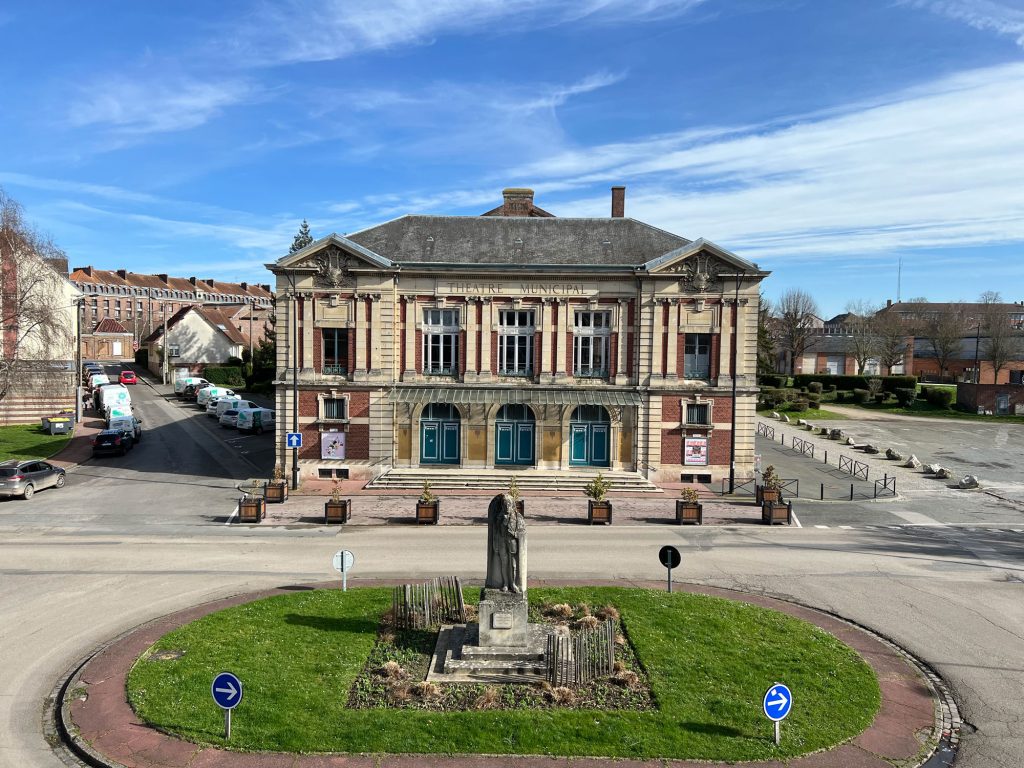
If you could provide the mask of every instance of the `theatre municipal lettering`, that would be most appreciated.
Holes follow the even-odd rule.
[[[378,487],[414,488],[425,478],[489,478],[498,487],[510,478],[590,476],[602,470],[622,487],[645,487],[664,482],[717,482],[729,476],[731,461],[738,480],[753,475],[759,282],[768,274],[756,265],[704,239],[693,240],[624,216],[625,189],[613,186],[610,217],[560,218],[537,206],[531,189],[505,189],[502,204],[478,216],[406,215],[348,235],[332,234],[267,266],[276,276],[278,462],[288,474],[295,466],[300,477],[363,479]],[[304,438],[296,454],[284,447],[283,432],[293,432],[293,422]]]

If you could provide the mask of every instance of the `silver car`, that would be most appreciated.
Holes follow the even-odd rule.
[[[30,499],[35,491],[50,487],[63,487],[66,479],[64,469],[44,461],[34,460],[10,460],[0,462],[0,496],[21,496],[26,499]]]

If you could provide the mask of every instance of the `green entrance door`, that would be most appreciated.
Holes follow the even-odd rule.
[[[524,465],[531,466],[535,464],[535,421],[533,413],[528,406],[520,404],[507,404],[500,409],[497,416],[495,428],[495,464],[500,465]]]
[[[610,418],[605,408],[595,405],[578,406],[570,418],[570,453],[569,462],[571,466],[588,466],[605,467],[610,466]]]
[[[451,404],[435,404],[427,405],[424,410],[421,419],[420,464],[460,464],[460,423],[458,411]]]

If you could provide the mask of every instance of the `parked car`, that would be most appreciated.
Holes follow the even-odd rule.
[[[216,403],[215,413],[213,415],[219,419],[228,410],[237,410],[245,408],[256,408],[260,406],[256,403],[236,396],[219,398]]]
[[[94,437],[92,445],[92,452],[94,456],[109,454],[115,454],[123,456],[133,447],[134,441],[132,434],[122,429],[108,429],[100,432]]]
[[[135,373],[131,371],[121,371],[119,378],[119,383],[127,385],[133,385],[137,383],[137,378]]]
[[[183,390],[181,396],[187,400],[196,400],[197,392],[204,387],[214,386],[210,383],[206,382],[204,383],[195,383],[186,385]]]
[[[209,384],[208,381],[201,377],[184,377],[182,378],[175,379],[174,386],[174,390],[175,394],[182,395],[187,386],[194,385]]]
[[[108,430],[118,430],[126,432],[132,436],[133,444],[140,442],[142,438],[142,434],[141,419],[129,414],[125,416],[112,417],[108,423]]]
[[[196,391],[196,401],[199,406],[205,408],[211,398],[230,396],[236,395],[233,390],[218,386],[208,386]]]
[[[44,461],[32,460],[7,460],[0,463],[0,496],[21,496],[26,499],[30,499],[35,491],[50,487],[63,487],[66,479],[65,470]]]
[[[224,411],[219,418],[219,425],[223,428],[231,427],[232,428],[237,428],[237,423],[239,410],[236,408],[232,408]]]
[[[249,408],[247,409],[239,409],[237,417],[236,426],[241,431],[252,431],[258,434],[262,433],[265,429],[273,428],[275,421],[275,411],[263,408]]]

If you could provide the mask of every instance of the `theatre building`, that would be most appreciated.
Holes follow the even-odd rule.
[[[344,236],[333,234],[267,266],[276,275],[278,461],[288,474],[296,465],[301,479],[350,477],[387,487],[415,487],[427,476],[440,488],[446,484],[503,484],[514,473],[521,486],[543,484],[556,477],[577,480],[602,470],[623,487],[684,479],[716,482],[729,476],[731,455],[735,456],[737,479],[753,475],[758,288],[767,271],[709,242],[688,239],[624,216],[624,188],[614,187],[610,218],[559,218],[534,205],[531,189],[505,189],[503,204],[479,216],[408,215]],[[302,434],[302,447],[293,452],[285,447],[285,431]]]

